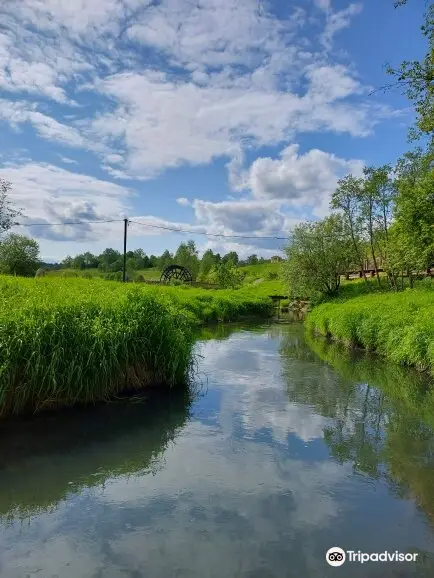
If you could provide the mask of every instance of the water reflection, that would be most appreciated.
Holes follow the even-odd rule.
[[[162,467],[163,453],[188,418],[191,400],[187,394],[181,393],[177,395],[154,395],[148,400],[139,397],[133,401],[121,401],[86,409],[74,410],[4,423],[1,428],[0,457],[0,518],[26,517],[54,508],[62,500],[67,500],[84,489],[100,485],[109,479],[141,473],[155,473]]]
[[[321,342],[307,343],[301,325],[257,326],[219,326],[214,336],[203,331],[199,345],[200,375],[206,377],[207,393],[194,400],[166,398],[140,406],[123,404],[41,420],[3,430],[0,451],[0,524],[4,546],[0,562],[0,575],[9,578],[38,575],[50,578],[143,577],[215,577],[272,578],[336,576],[337,570],[326,565],[323,554],[332,545],[361,551],[417,550],[424,554],[423,565],[354,564],[342,567],[341,576],[369,577],[432,576],[433,533],[429,525],[433,503],[429,486],[433,487],[430,394],[415,374],[367,362],[365,357],[351,358]],[[31,513],[24,525],[19,518]]]

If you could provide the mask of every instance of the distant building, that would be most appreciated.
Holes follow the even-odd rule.
[[[271,258],[271,262],[274,263],[280,262],[283,261],[282,257],[275,255],[277,256],[272,256]]]

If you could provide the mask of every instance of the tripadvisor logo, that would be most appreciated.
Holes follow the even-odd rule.
[[[346,558],[346,554],[344,550],[338,547],[332,547],[327,551],[326,556],[326,560],[329,565],[338,567],[345,563]]]
[[[359,551],[355,551],[351,550],[345,551],[339,547],[331,547],[326,553],[326,560],[329,565],[337,567],[343,565],[345,561],[363,563],[371,561],[372,562],[416,562],[417,560],[418,553],[404,553],[396,551],[392,552],[385,551],[380,553],[376,552],[372,553],[367,553]]]

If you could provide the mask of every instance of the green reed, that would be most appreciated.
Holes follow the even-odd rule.
[[[106,399],[122,391],[138,389],[148,385],[166,385],[171,387],[188,382],[194,363],[194,327],[202,323],[213,321],[231,321],[245,315],[270,315],[272,302],[246,292],[214,291],[165,287],[147,287],[131,284],[126,285],[94,279],[72,279],[50,278],[29,279],[0,276],[0,416],[11,415],[48,408],[93,402]]]

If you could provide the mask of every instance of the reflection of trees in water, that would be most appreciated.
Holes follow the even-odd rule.
[[[427,378],[407,369],[389,364],[374,356],[346,351],[337,345],[306,337],[303,345],[298,334],[294,335],[289,331],[281,350],[288,394],[291,401],[309,405],[319,414],[331,419],[331,424],[324,431],[324,439],[333,457],[341,463],[351,462],[355,472],[377,479],[381,478],[387,480],[390,491],[402,497],[411,497],[430,519],[434,523],[434,391]]]
[[[155,473],[162,465],[162,456],[169,443],[174,440],[187,419],[191,402],[189,393],[167,392],[153,395],[147,400],[126,400],[81,410],[73,410],[42,416],[29,420],[16,420],[1,425],[0,432],[2,443],[0,450],[0,518],[12,518],[16,516],[29,516],[54,507],[70,493],[78,492],[84,488],[101,485],[110,478],[141,473]]]

